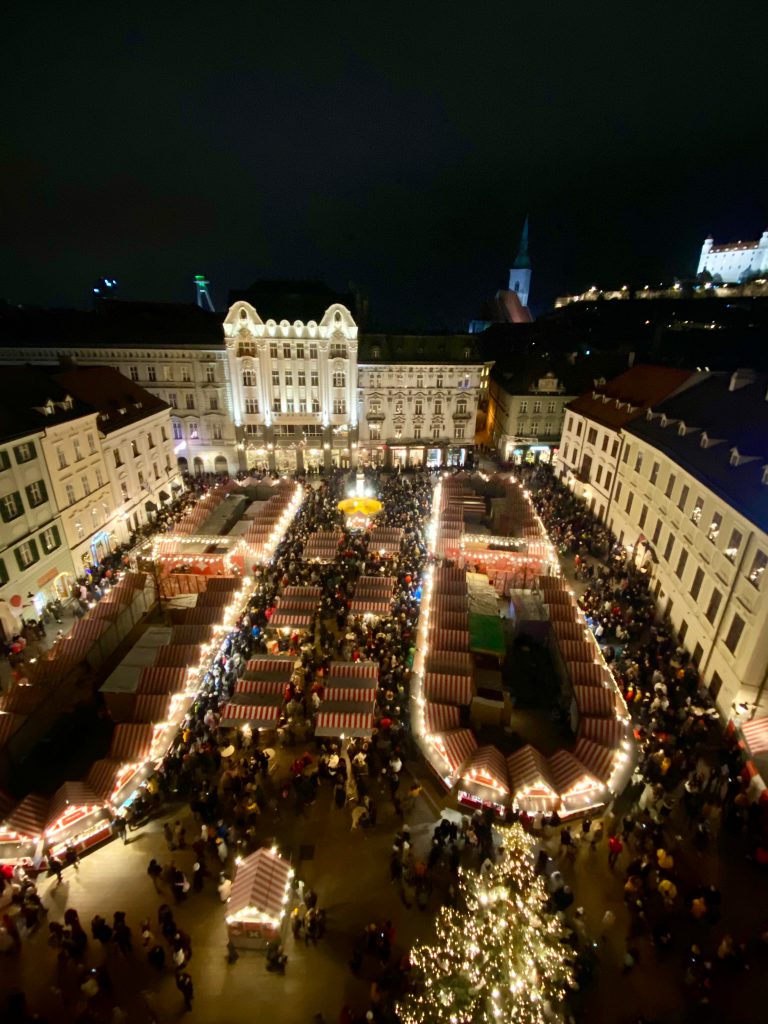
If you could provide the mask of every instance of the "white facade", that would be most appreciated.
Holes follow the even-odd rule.
[[[227,361],[238,450],[243,468],[267,469],[285,473],[336,466],[349,467],[356,464],[357,434],[357,411],[356,398],[358,329],[349,310],[341,304],[330,305],[319,322],[263,321],[252,305],[240,300],[231,307],[224,323]]]
[[[21,617],[37,618],[44,604],[57,598],[68,598],[74,578],[74,567],[61,522],[56,509],[51,482],[43,452],[43,432],[36,432],[0,445],[0,626],[7,637],[19,628]]]
[[[623,443],[620,432],[570,410],[566,410],[564,427],[555,466],[556,473],[572,486],[587,503],[597,518],[603,522],[609,522],[619,461]]]
[[[491,408],[489,412],[488,424],[491,441],[499,453],[500,458],[506,461],[520,461],[530,453],[534,455],[547,455],[560,444],[564,423],[565,407],[575,396],[565,394],[564,387],[554,374],[548,373],[534,383],[528,391],[511,393],[499,382],[493,381],[491,387]]]
[[[768,231],[764,231],[760,239],[756,241],[737,242],[715,245],[712,236],[707,237],[703,244],[696,274],[706,271],[724,283],[739,283],[744,275],[768,273]]]
[[[468,453],[473,451],[478,402],[486,380],[484,363],[394,364],[365,363],[359,369],[357,412],[360,424],[360,459],[364,464],[413,466],[432,465],[463,465]]]
[[[618,473],[617,488],[612,515],[613,530],[639,564],[644,564],[653,574],[652,590],[661,613],[666,614],[692,656],[724,717],[734,717],[734,704],[756,705],[768,670],[768,581],[763,570],[768,563],[768,536],[658,449],[639,437],[627,434]],[[768,695],[763,689],[761,703],[764,714]]]

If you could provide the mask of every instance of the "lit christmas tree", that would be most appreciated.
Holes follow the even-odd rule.
[[[558,919],[546,911],[547,896],[543,880],[533,873],[532,840],[518,824],[502,831],[503,846],[493,867],[478,874],[460,871],[459,896],[465,910],[442,908],[437,923],[436,945],[415,947],[410,954],[417,978],[413,989],[397,1009],[404,1024],[539,1024],[562,1021],[567,990],[575,982],[567,949],[563,944],[564,930]]]

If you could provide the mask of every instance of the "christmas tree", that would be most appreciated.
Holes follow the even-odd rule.
[[[532,840],[518,824],[502,831],[502,846],[493,865],[486,863],[479,873],[461,871],[459,879],[459,904],[462,909],[442,908],[437,921],[437,940],[433,946],[417,945],[410,954],[416,982],[397,1010],[404,1024],[539,1024],[562,1020],[565,996],[574,979],[561,922],[546,910],[547,895],[542,879],[533,873]]]

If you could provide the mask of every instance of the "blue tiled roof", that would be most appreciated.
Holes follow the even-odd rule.
[[[626,435],[640,438],[661,451],[761,530],[768,532],[768,486],[762,483],[764,468],[768,463],[768,375],[754,375],[750,382],[731,390],[731,374],[715,373],[677,395],[653,407],[653,413],[666,415],[668,425],[662,426],[661,415],[656,415],[651,421],[642,416],[625,427]],[[734,447],[740,456],[750,460],[737,465],[730,464]],[[702,448],[702,434],[707,434],[709,445]],[[688,428],[684,436],[680,432],[681,422]]]

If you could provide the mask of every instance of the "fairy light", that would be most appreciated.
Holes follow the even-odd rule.
[[[564,1019],[567,993],[576,983],[565,940],[565,929],[558,917],[547,912],[547,895],[543,879],[533,873],[533,841],[518,824],[501,831],[503,845],[498,858],[489,870],[476,874],[460,870],[458,888],[460,910],[443,907],[437,921],[437,939],[434,945],[417,945],[409,955],[420,981],[396,1008],[403,1024],[431,1024],[437,1020],[460,1024],[550,1024]]]

